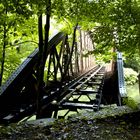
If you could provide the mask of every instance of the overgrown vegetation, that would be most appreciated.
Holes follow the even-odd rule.
[[[134,97],[128,96],[127,98],[123,100],[124,105],[125,104],[134,110],[138,110],[139,108],[139,104]]]
[[[124,75],[125,81],[127,85],[132,85],[136,84],[137,81],[138,83],[138,73],[131,68],[124,68]]]
[[[127,99],[126,97],[123,101],[123,103],[130,107],[134,110],[138,110],[139,109],[140,97],[139,98],[138,83],[137,85],[138,81],[138,73],[131,68],[124,68],[124,76],[126,85],[127,95]]]

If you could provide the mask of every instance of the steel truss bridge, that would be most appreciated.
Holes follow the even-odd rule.
[[[110,65],[111,70],[110,71],[111,73],[109,77],[105,66],[97,65],[93,54],[86,55],[87,53],[92,51],[95,49],[93,41],[91,38],[89,33],[77,29],[76,33],[77,33],[75,40],[76,40],[73,48],[71,47],[68,35],[61,32],[54,35],[49,41],[48,49],[47,51],[46,66],[44,70],[45,75],[44,78],[44,86],[41,93],[41,97],[40,102],[41,106],[40,111],[40,118],[51,118],[49,117],[60,118],[65,117],[71,112],[78,112],[83,109],[90,109],[94,111],[97,111],[104,105],[115,103],[121,106],[122,102],[122,98],[126,97],[126,93],[125,88],[123,74],[123,65],[121,53],[118,53],[118,61],[114,64],[115,69]],[[37,79],[38,59],[39,51],[40,50],[36,49],[26,59],[0,88],[0,124],[7,124],[20,121],[26,117],[29,117],[36,114],[37,108]],[[65,113],[61,114],[60,111],[65,110]]]

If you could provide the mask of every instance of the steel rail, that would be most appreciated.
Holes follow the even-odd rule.
[[[60,105],[64,100],[68,100],[74,92],[79,91],[82,86],[83,85],[87,82],[99,72],[103,67],[104,66],[100,66],[97,70],[92,73],[91,74],[88,78],[87,78],[80,84],[75,87],[75,89],[74,89],[67,95],[65,97],[63,100],[63,101],[60,102]],[[80,79],[72,85],[68,88],[71,89],[73,87],[85,77],[83,77]],[[88,74],[89,74],[89,73],[88,72]]]
[[[95,111],[98,111],[100,108],[100,106],[102,98],[102,92],[104,81],[105,71],[103,66],[99,66],[96,70],[94,68],[94,71],[89,71],[91,72],[87,73],[77,81],[71,85],[68,89],[66,96],[59,102],[57,103],[58,107],[58,110],[69,109],[64,116],[65,117],[71,111],[76,111],[77,113],[77,109],[91,109]],[[100,79],[100,84],[94,84],[94,82],[92,82],[92,86],[99,86],[98,91],[90,90],[82,90],[82,86],[88,84],[89,81],[92,80],[93,77],[96,77],[96,79],[99,79],[97,78],[100,74],[100,77],[102,74],[102,79]],[[86,95],[88,97],[89,97],[88,95],[95,95],[95,96],[94,100],[89,98],[90,101],[81,101],[77,100],[82,96],[80,95]],[[78,97],[77,99],[69,100],[73,95]]]

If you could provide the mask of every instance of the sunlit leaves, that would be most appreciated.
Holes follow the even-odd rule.
[[[26,1],[22,0],[21,1],[15,0],[2,0],[0,3],[0,18],[1,16],[0,25],[0,66],[2,66],[2,64],[3,61],[5,61],[4,66],[4,81],[11,73],[21,62],[22,60],[20,59],[24,57],[26,58],[29,53],[27,55],[25,50],[24,53],[21,48],[22,45],[15,46],[15,44],[21,43],[22,42],[26,40],[36,41],[38,40],[37,35],[37,16],[35,16],[34,11],[34,9],[32,9],[32,4],[27,0]],[[29,45],[25,47],[28,48],[26,47],[31,47],[31,45]],[[4,48],[4,43],[6,46],[5,50]],[[4,50],[5,52],[5,57],[3,54]],[[2,67],[1,68],[0,71],[2,71]],[[34,48],[36,47],[34,44]]]

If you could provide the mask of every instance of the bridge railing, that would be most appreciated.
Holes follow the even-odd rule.
[[[127,97],[126,90],[125,82],[124,77],[123,64],[122,53],[121,52],[117,52],[117,70],[118,74],[117,72],[118,78],[118,89],[120,98],[124,98]],[[119,101],[120,103],[119,104],[121,105],[121,100]]]
[[[38,59],[39,50],[37,49],[36,49],[32,52],[31,56],[30,54],[26,59],[9,78],[6,82],[5,84],[0,87],[0,119],[16,109],[17,111],[17,108],[22,109],[20,108],[25,108],[30,105],[36,104],[37,94],[36,86],[37,84],[37,76],[36,78],[37,73]],[[50,52],[52,47],[58,44],[65,36],[63,33],[59,33],[55,35],[50,39],[48,47],[48,55]]]

